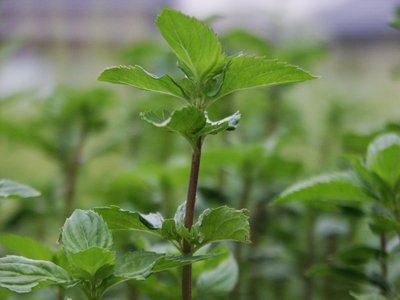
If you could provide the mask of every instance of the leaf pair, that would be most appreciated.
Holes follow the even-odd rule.
[[[100,299],[107,290],[117,283],[131,279],[143,280],[155,272],[188,264],[215,256],[217,254],[212,254],[193,257],[173,256],[140,250],[128,253],[115,261],[112,237],[107,225],[99,215],[92,211],[76,210],[71,217],[67,219],[62,231],[62,239],[71,274],[53,262],[41,260],[34,260],[19,256],[9,256],[0,259],[0,286],[16,292],[23,293],[38,289],[48,285],[56,284],[64,288],[78,286],[86,295],[90,299]]]
[[[192,254],[202,247],[216,241],[232,240],[242,242],[250,242],[248,217],[244,215],[243,210],[236,210],[225,206],[214,209],[206,209],[199,217],[198,222],[193,225],[190,231],[184,226],[185,210],[185,203],[178,208],[178,210],[173,219],[168,219],[164,220],[160,214],[156,214],[144,215],[137,212],[132,212],[124,210],[114,206],[109,208],[96,208],[95,211],[101,215],[107,223],[111,229],[126,229],[138,231],[143,231],[155,234],[164,239],[170,242],[180,251],[184,240],[187,240],[192,247]]]
[[[263,87],[280,84],[298,82],[316,78],[297,67],[260,58],[237,55],[229,57],[223,53],[221,44],[214,32],[195,19],[173,10],[165,8],[157,19],[156,24],[162,35],[177,56],[178,66],[186,75],[179,84],[168,75],[158,77],[144,70],[140,66],[130,67],[115,67],[104,70],[98,78],[99,81],[104,81],[113,83],[129,85],[144,90],[168,94],[184,100],[205,110],[211,104],[224,96],[237,90]]]
[[[189,142],[195,151],[197,149],[196,142],[200,137],[204,137],[210,134],[216,134],[224,130],[234,130],[237,128],[240,118],[239,112],[237,112],[233,115],[217,122],[213,122],[208,119],[207,113],[194,106],[187,106],[180,110],[176,110],[172,114],[165,110],[162,117],[160,117],[152,111],[141,113],[141,117],[148,122],[156,126],[172,132],[176,132],[180,134],[189,141]]]

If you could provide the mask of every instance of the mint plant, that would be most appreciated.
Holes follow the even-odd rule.
[[[388,276],[391,256],[395,255],[395,248],[390,253],[388,245],[391,239],[397,238],[400,233],[400,208],[399,204],[400,186],[400,135],[389,133],[376,137],[369,145],[364,159],[354,159],[353,169],[339,173],[321,175],[294,185],[282,193],[273,203],[280,204],[295,200],[312,203],[324,202],[357,206],[364,203],[369,203],[371,207],[371,219],[370,228],[374,234],[379,237],[379,245],[372,247],[368,245],[353,245],[338,252],[335,256],[336,262],[330,265],[312,268],[309,274],[327,276],[349,276],[353,279],[369,283],[379,287],[381,295],[353,295],[357,299],[398,299],[394,287]],[[369,273],[365,271],[360,271],[359,267],[372,260],[378,261],[380,268],[380,273]]]
[[[105,292],[113,286],[121,282],[132,279],[143,280],[153,273],[203,260],[218,255],[214,253],[200,256],[171,256],[140,250],[133,252],[129,252],[117,259],[116,254],[113,250],[113,241],[111,233],[100,215],[92,211],[77,210],[66,221],[62,229],[60,240],[63,244],[63,253],[67,260],[58,260],[68,262],[62,267],[51,261],[30,259],[25,257],[12,255],[0,258],[0,287],[6,288],[17,293],[25,293],[51,285],[58,285],[64,288],[71,288],[77,286],[86,296],[88,300],[100,300]],[[14,248],[22,249],[26,240],[16,236],[8,236],[6,244],[14,244]],[[29,241],[27,242],[36,249],[44,249]],[[48,253],[52,254],[49,250],[38,254],[40,258]]]
[[[108,68],[101,73],[98,80],[118,84],[128,85],[140,89],[174,96],[184,101],[188,105],[180,110],[171,112],[164,110],[161,116],[152,111],[144,112],[140,116],[147,122],[168,131],[179,133],[189,142],[193,150],[190,177],[186,203],[180,206],[174,218],[165,220],[159,214],[143,215],[137,212],[131,212],[115,207],[94,209],[102,216],[111,229],[126,229],[143,231],[155,234],[171,242],[183,255],[190,257],[203,246],[216,241],[231,240],[242,242],[250,242],[249,224],[243,210],[237,210],[226,207],[205,210],[200,216],[198,222],[194,224],[194,215],[202,147],[206,136],[226,130],[236,130],[240,117],[239,112],[215,122],[211,121],[206,110],[216,101],[235,91],[310,80],[315,77],[297,67],[261,57],[251,57],[241,54],[228,56],[223,53],[221,44],[214,32],[196,20],[166,7],[157,19],[156,26],[177,57],[177,65],[185,75],[179,80],[175,80],[169,75],[158,77],[146,71],[140,66],[124,66]],[[184,300],[192,299],[192,270],[190,264],[183,267],[182,282],[182,296]]]

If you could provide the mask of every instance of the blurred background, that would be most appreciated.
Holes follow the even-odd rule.
[[[206,138],[199,185],[198,210],[223,205],[250,209],[253,245],[225,244],[231,251],[226,261],[212,268],[198,263],[206,275],[196,275],[195,299],[305,299],[352,299],[348,292],[378,291],[382,286],[379,280],[345,277],[332,272],[329,276],[311,276],[308,271],[316,264],[329,264],[337,251],[355,243],[378,244],[378,240],[368,229],[368,216],[365,207],[316,207],[296,203],[280,207],[268,206],[269,202],[287,186],[312,175],[345,169],[349,156],[363,156],[369,142],[378,134],[387,131],[400,131],[400,32],[388,25],[395,17],[400,2],[393,0],[249,0],[245,1],[175,0],[57,0],[1,0],[0,5],[0,177],[27,184],[42,192],[42,197],[25,200],[0,200],[0,235],[18,234],[36,239],[56,252],[61,247],[56,244],[60,227],[75,208],[88,209],[99,206],[114,205],[147,213],[159,211],[167,218],[172,218],[177,207],[185,200],[190,164],[190,146],[179,136],[153,128],[139,117],[140,112],[152,109],[157,113],[182,107],[184,103],[172,98],[96,81],[103,68],[119,65],[140,65],[150,72],[159,75],[167,73],[175,77],[181,76],[174,56],[154,25],[155,19],[165,6],[176,9],[202,20],[218,34],[227,55],[241,52],[295,64],[321,78],[309,82],[241,92],[229,96],[210,107],[210,120],[220,119],[239,110],[242,116],[238,130]],[[106,299],[179,299],[179,269],[169,273],[153,276],[144,282],[131,282],[108,293]],[[165,245],[142,234],[119,232],[114,235],[117,253],[144,247],[150,250],[165,249]],[[26,295],[16,295],[0,288],[0,299],[63,299],[64,293],[48,288]],[[400,264],[392,262],[389,276],[396,286],[400,282]],[[362,270],[375,275],[376,262],[366,262]],[[0,255],[14,253],[7,245],[0,246]],[[71,299],[82,299],[83,294],[72,290]]]

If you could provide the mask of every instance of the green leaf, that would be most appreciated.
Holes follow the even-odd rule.
[[[317,78],[305,71],[295,66],[273,60],[267,60],[262,57],[252,57],[241,55],[232,58],[225,72],[224,84],[222,86],[218,94],[213,98],[212,102],[213,102],[226,95],[235,91],[254,88],[258,88],[281,84],[300,82]]]
[[[228,240],[250,243],[250,228],[248,218],[244,213],[245,210],[237,210],[225,206],[214,209],[207,209],[200,215],[197,223],[193,225],[190,232],[190,234],[186,228],[181,228],[180,234],[190,243],[195,246],[191,253],[195,252],[201,247],[213,242]]]
[[[117,260],[115,267],[115,276],[123,277],[131,279],[142,280],[150,276],[153,272],[158,272],[172,268],[178,267],[193,263],[198,261],[207,259],[219,255],[219,253],[197,256],[165,256],[165,254],[160,254],[153,252],[139,250],[134,252],[129,252]]]
[[[221,254],[222,253],[212,253],[210,254],[194,256],[168,256],[162,257],[158,259],[153,269],[153,272],[157,272],[186,265],[194,263],[199,261],[206,260],[212,258]]]
[[[198,133],[203,129],[206,124],[206,118],[204,112],[198,108],[194,106],[187,106],[180,110],[176,110],[171,114],[165,110],[163,114],[163,118],[161,118],[153,112],[145,112],[141,113],[141,117],[148,122],[155,126],[160,127],[169,131],[179,133],[191,143],[192,147],[196,148],[196,141],[199,136]]]
[[[16,235],[10,234],[11,235],[0,236],[0,243],[7,248],[19,255],[26,257],[30,259],[39,260],[52,261],[53,257],[53,253],[49,248],[38,242],[28,237],[24,237]]]
[[[115,267],[115,276],[123,277],[133,279],[139,280],[143,280],[152,274],[152,270],[155,265],[157,260],[166,254],[159,254],[154,252],[150,252],[139,250],[138,251],[126,253],[126,254],[117,260]]]
[[[380,218],[375,218],[374,222],[370,224],[370,227],[373,232],[377,234],[383,234],[395,232],[395,233],[400,234],[400,224],[394,220],[387,217],[378,217]]]
[[[8,256],[4,258],[0,258],[0,287],[6,288],[12,291],[20,293],[24,293],[39,289],[48,285],[57,284],[65,288],[73,287],[80,282],[75,280],[63,269],[51,262],[37,260],[33,260],[18,256]]]
[[[209,134],[216,134],[224,130],[226,130],[231,131],[236,129],[240,120],[241,115],[240,114],[238,110],[236,113],[231,116],[228,117],[223,119],[216,122],[211,122],[208,118],[207,112],[205,115],[207,119],[207,122],[205,127],[200,131],[199,135],[204,136],[208,135]]]
[[[359,186],[355,185],[352,178],[349,173],[339,173],[335,174],[327,174],[318,176],[298,183],[288,188],[277,198],[273,202],[273,204],[279,204],[288,202],[294,200],[300,200],[312,202],[315,201],[343,202],[356,201],[364,201],[370,199]]]
[[[0,179],[0,197],[4,197],[4,198],[12,196],[13,197],[20,197],[24,198],[31,197],[35,197],[40,195],[40,192],[37,191],[25,185],[20,184],[9,180],[2,179],[1,181]]]
[[[227,247],[225,246],[221,246],[216,248],[212,251],[213,253],[224,252],[224,254],[208,260],[205,262],[203,270],[197,279],[196,286],[200,294],[207,296],[222,296],[227,294],[231,292],[237,284],[239,271],[237,263]]]
[[[386,298],[382,296],[378,295],[370,295],[372,294],[366,295],[361,295],[351,292],[350,291],[350,295],[354,297],[357,300],[386,300]]]
[[[197,20],[170,9],[165,8],[159,17],[157,18],[156,25],[159,30],[178,58],[179,64],[189,78],[199,83],[206,79],[214,77],[226,64],[227,58],[222,52],[222,47],[217,37],[213,31],[209,29]]]
[[[167,111],[163,111],[163,117],[160,117],[152,111],[141,113],[141,118],[156,126],[172,132],[176,132],[182,135],[192,145],[193,149],[197,149],[196,142],[199,137],[204,137],[210,134],[216,134],[224,130],[233,130],[237,128],[240,117],[239,111],[233,115],[217,122],[213,122],[208,119],[207,113],[203,111],[195,106],[187,106],[180,110],[176,110],[171,114]]]
[[[369,171],[373,172],[383,180],[387,184],[392,188],[396,188],[400,181],[400,137],[395,134],[386,134],[378,137],[369,144],[366,156],[366,166]]]
[[[88,281],[95,284],[96,286],[100,285],[103,280],[112,275],[114,271],[115,257],[114,253],[102,248],[93,247],[86,250],[79,252],[75,253],[71,253],[67,256],[73,276],[77,279],[84,281]]]
[[[356,245],[347,248],[341,251],[335,255],[335,258],[342,261],[347,264],[354,265],[359,265],[363,264],[372,259],[375,260],[379,259],[381,257],[386,257],[386,253],[379,249],[362,245]]]
[[[132,86],[136,88],[148,91],[157,92],[174,96],[187,101],[183,91],[181,87],[168,75],[158,77],[144,70],[139,66],[131,67],[122,66],[118,67],[114,67],[105,69],[96,80],[103,81],[118,84],[122,84]]]
[[[146,215],[121,209],[116,206],[112,206],[108,208],[95,208],[94,210],[101,215],[107,224],[110,229],[125,229],[138,231],[142,231],[152,233],[161,236],[161,230],[163,219],[160,214],[150,214]]]
[[[113,246],[112,236],[106,224],[100,215],[92,211],[75,210],[71,217],[66,220],[62,230],[62,240],[66,253],[75,253],[86,250],[92,247],[96,247],[112,251],[112,244]]]

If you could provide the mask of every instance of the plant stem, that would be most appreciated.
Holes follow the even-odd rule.
[[[82,163],[82,155],[84,146],[88,135],[88,131],[86,127],[83,128],[80,136],[79,141],[74,153],[73,158],[67,169],[66,192],[66,203],[65,214],[67,218],[72,214],[74,207],[74,203],[77,181],[78,173]]]
[[[200,136],[196,143],[196,149],[194,149],[192,156],[192,160],[190,177],[187,198],[186,205],[185,222],[185,226],[190,231],[193,224],[194,217],[194,213],[198,181],[200,165],[201,153],[202,142]],[[182,281],[182,300],[192,300],[192,265],[191,264],[183,266]],[[191,251],[191,247],[189,243],[184,239],[182,251],[184,255],[189,255]]]
[[[380,246],[382,254],[381,255],[381,266],[382,276],[386,282],[388,270],[386,256],[385,258],[386,248],[386,238],[385,234],[381,234],[380,237]],[[387,292],[386,289],[382,288],[381,289],[381,295],[385,297],[387,296]]]

